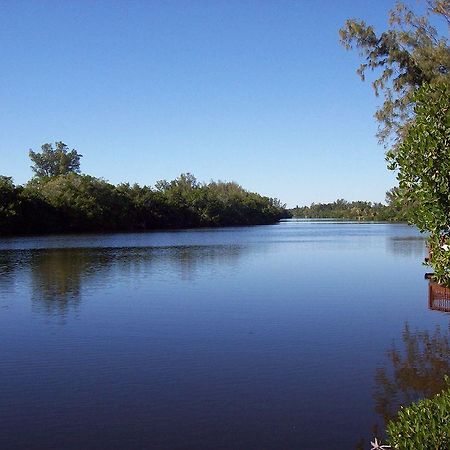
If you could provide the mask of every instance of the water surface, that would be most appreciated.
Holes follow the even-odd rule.
[[[296,449],[309,450],[370,448],[369,439],[381,435],[385,420],[396,410],[398,402],[411,401],[424,393],[407,382],[421,371],[429,377],[423,392],[442,381],[428,369],[434,357],[448,368],[450,353],[442,350],[449,341],[449,315],[428,309],[428,284],[423,278],[424,239],[413,229],[403,224],[335,222],[331,221],[288,221],[269,226],[128,234],[54,236],[0,239],[0,449],[132,450],[137,449]]]

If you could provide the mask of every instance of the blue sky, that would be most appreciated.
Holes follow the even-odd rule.
[[[62,140],[83,154],[81,171],[116,183],[124,181],[153,185],[158,179],[172,179],[184,172],[191,172],[201,181],[216,179],[237,181],[247,189],[281,199],[290,206],[332,201],[338,198],[384,201],[385,191],[395,184],[395,176],[386,169],[383,149],[374,137],[377,126],[373,117],[377,102],[368,82],[362,83],[355,73],[359,60],[356,52],[346,52],[339,44],[338,31],[347,18],[359,17],[381,29],[386,26],[388,12],[394,1],[330,0],[290,0],[82,1],[0,1],[1,103],[0,174],[12,176],[19,185],[32,177],[27,149],[38,150],[43,143]]]

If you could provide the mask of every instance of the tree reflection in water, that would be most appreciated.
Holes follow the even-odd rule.
[[[3,250],[5,251],[0,251],[0,309],[9,309],[12,304],[17,300],[17,285],[19,284],[17,281],[17,274],[22,268],[28,264],[27,252]]]
[[[99,261],[92,258],[92,253],[87,250],[81,249],[54,249],[56,250],[33,251],[30,262],[31,274],[32,300],[34,306],[43,310],[50,315],[60,315],[65,316],[70,309],[76,309],[80,301],[82,284],[83,277],[87,276],[92,269],[93,264],[98,266]]]
[[[66,316],[70,310],[76,310],[80,304],[82,296],[84,291],[103,288],[109,279],[112,287],[117,280],[119,275],[123,278],[143,278],[150,280],[153,274],[172,273],[185,280],[192,280],[207,267],[213,268],[217,262],[235,265],[242,252],[242,246],[195,246],[161,247],[111,248],[70,248],[39,250],[33,251],[26,264],[30,270],[31,278],[32,300],[34,307],[50,315]]]
[[[384,367],[377,369],[375,379],[377,387],[374,396],[376,413],[380,415],[386,425],[388,421],[395,417],[396,413],[401,405],[405,406],[422,398],[427,398],[439,392],[445,387],[443,376],[450,373],[450,326],[446,331],[437,326],[433,333],[426,331],[411,331],[409,325],[405,323],[402,338],[404,349],[399,349],[394,346],[387,352],[388,360]]]
[[[422,236],[406,236],[408,237],[393,236],[386,240],[387,244],[387,248],[392,254],[402,256],[414,256],[419,259],[425,256],[426,250],[426,239]]]
[[[0,251],[0,287],[3,291],[14,286],[14,276],[16,271],[18,267],[22,262],[21,253],[10,251]]]

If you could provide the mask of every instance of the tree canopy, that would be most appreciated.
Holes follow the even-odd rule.
[[[390,198],[391,190],[387,194],[387,201],[388,205],[363,201],[357,201],[349,202],[343,199],[339,199],[332,203],[313,203],[309,206],[297,207],[290,210],[294,217],[305,218],[336,219],[364,221],[405,221],[405,212]]]
[[[446,82],[450,83],[450,53],[448,37],[441,35],[434,23],[437,18],[450,27],[450,0],[427,0],[425,13],[420,16],[402,2],[397,2],[389,15],[389,28],[378,34],[373,27],[358,19],[348,19],[340,32],[341,43],[348,49],[357,48],[363,60],[357,71],[363,81],[368,71],[374,71],[377,75],[372,84],[375,94],[384,96],[384,102],[374,115],[380,124],[378,135],[381,141],[387,141],[390,137],[401,138],[403,128],[413,117],[412,103],[415,91],[423,85]]]
[[[72,173],[80,173],[80,159],[82,155],[78,153],[75,149],[69,150],[68,146],[62,141],[55,142],[55,149],[51,143],[42,144],[40,153],[29,150],[29,156],[33,163],[31,167],[37,177],[52,177]]]
[[[10,177],[0,176],[0,234],[50,233],[55,232],[141,230],[213,226],[269,224],[290,216],[284,205],[278,200],[247,191],[234,182],[219,182],[201,183],[190,173],[182,174],[173,181],[160,180],[154,187],[134,185],[123,183],[116,186],[96,177],[76,173],[77,166],[66,165],[62,173],[58,173],[59,167],[48,166],[24,186],[15,186]],[[43,154],[52,156],[58,149],[65,154],[66,147],[62,142],[56,151],[45,145]],[[59,159],[54,158],[53,163]]]

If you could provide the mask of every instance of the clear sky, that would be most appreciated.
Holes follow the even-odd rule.
[[[19,185],[32,177],[28,149],[39,150],[42,143],[61,140],[84,155],[81,166],[83,172],[117,183],[124,181],[153,185],[158,179],[172,179],[184,172],[192,172],[201,182],[213,179],[236,181],[247,189],[280,199],[290,206],[332,201],[336,199],[384,201],[385,192],[395,184],[395,176],[386,169],[383,149],[374,137],[377,127],[373,116],[377,103],[369,83],[362,83],[355,73],[359,60],[356,52],[346,52],[339,44],[338,30],[347,18],[359,17],[381,29],[386,26],[388,12],[395,0],[246,0],[40,1],[0,0],[0,121],[0,174],[12,176]]]

